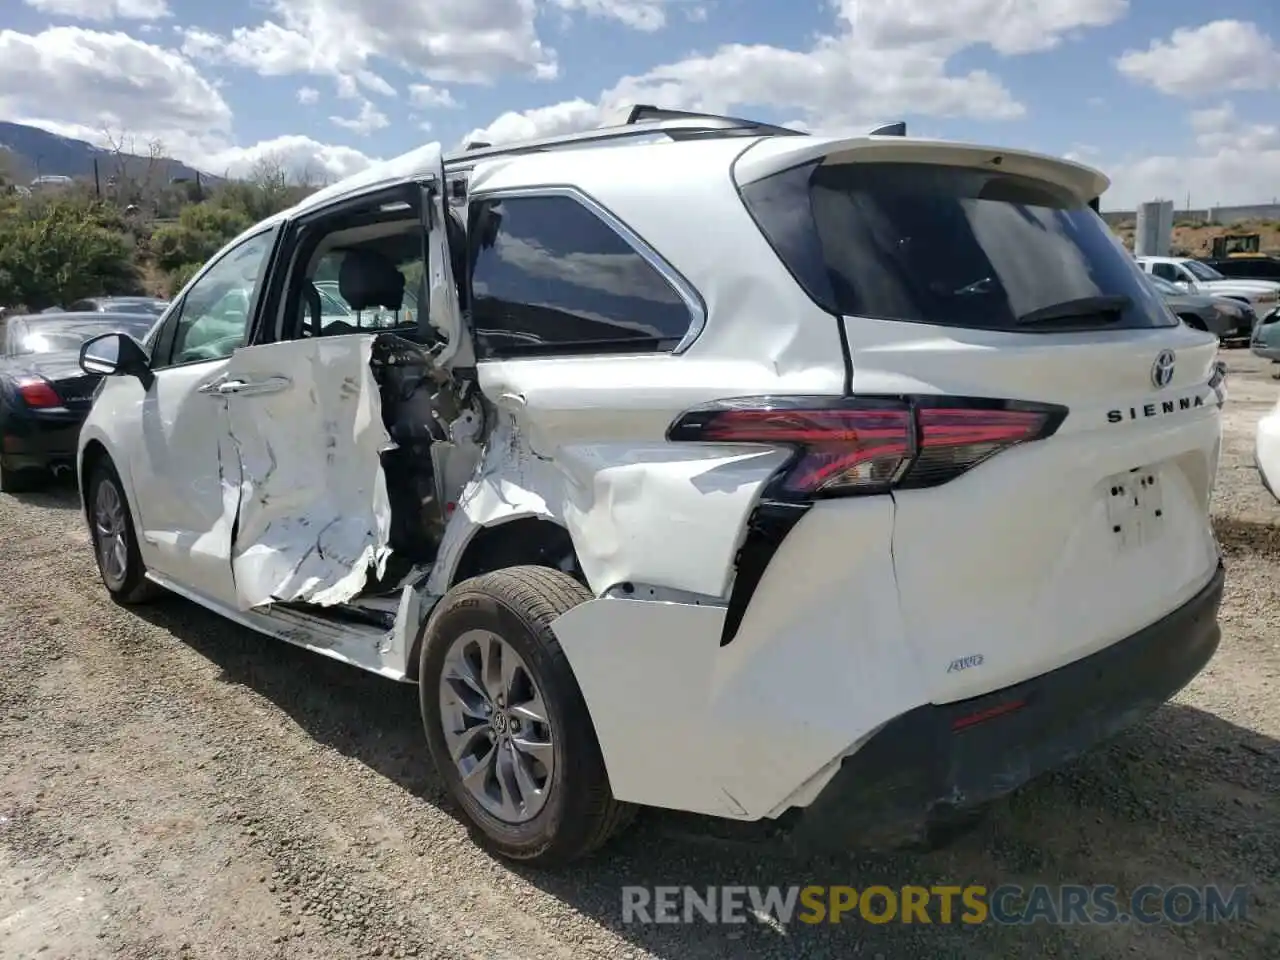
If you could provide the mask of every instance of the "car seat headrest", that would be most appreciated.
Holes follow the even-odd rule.
[[[355,249],[346,252],[339,270],[338,284],[341,296],[353,310],[362,311],[377,307],[398,311],[403,305],[405,286],[404,276],[389,259],[373,251]]]

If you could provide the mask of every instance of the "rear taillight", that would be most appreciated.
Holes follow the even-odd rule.
[[[686,412],[668,429],[669,440],[790,446],[797,452],[768,495],[788,499],[886,492],[891,489],[935,486],[952,479],[1006,448],[1052,435],[1068,413],[1061,406],[976,398],[922,396],[901,398],[856,398],[770,397],[727,400]]]
[[[17,384],[18,391],[27,406],[33,408],[50,408],[63,406],[63,401],[49,382],[39,377],[26,377],[19,380]]]

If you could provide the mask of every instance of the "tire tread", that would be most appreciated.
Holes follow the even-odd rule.
[[[558,569],[536,566],[515,566],[481,574],[454,586],[457,596],[472,591],[485,594],[522,616],[534,630],[549,659],[555,662],[557,672],[572,677],[572,671],[566,655],[550,626],[555,619],[572,608],[593,598],[593,594],[578,581]],[[587,732],[594,755],[580,760],[576,790],[585,792],[582,812],[588,829],[577,844],[554,855],[540,854],[533,858],[545,862],[568,862],[593,853],[624,830],[634,819],[638,809],[635,805],[618,801],[613,797],[595,733],[592,726]],[[576,683],[570,693],[579,700],[582,712],[590,719]]]
[[[108,457],[104,456],[93,465],[87,490],[87,502],[91,503],[100,479],[114,483],[123,501],[125,517],[128,524],[128,549],[129,569],[124,586],[117,592],[107,588],[113,600],[122,605],[131,606],[149,603],[163,594],[163,588],[147,577],[137,540],[136,527],[125,491],[116,469]],[[90,539],[94,546],[96,564],[97,560],[96,541],[91,530]],[[87,518],[92,525],[92,516],[86,511]]]

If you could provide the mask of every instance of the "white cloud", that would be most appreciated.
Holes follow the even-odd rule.
[[[358,83],[354,76],[347,74],[339,74],[336,79],[336,91],[338,96],[343,99],[359,99],[361,96]]]
[[[282,167],[292,179],[312,182],[337,180],[367,168],[377,160],[352,147],[322,143],[304,135],[284,135],[247,146],[236,146],[219,137],[185,137],[175,134],[162,141],[166,154],[216,176],[245,177],[251,175],[257,165],[265,161]],[[113,146],[101,128],[36,119],[17,118],[16,122],[27,123],[65,137],[82,140],[104,148]],[[129,135],[124,145],[126,149],[146,153],[147,139]]]
[[[1025,108],[993,74],[982,70],[951,72],[948,61],[964,49],[984,44],[1007,56],[1053,48],[1083,30],[1111,23],[1126,13],[1129,0],[1049,0],[1014,4],[1004,0],[895,0],[835,0],[837,29],[819,37],[807,51],[762,44],[730,44],[623,79],[593,102],[581,98],[520,113],[506,113],[467,138],[500,142],[518,137],[562,133],[599,125],[605,117],[627,103],[660,103],[669,107],[731,113],[745,107],[763,107],[803,114],[795,119],[816,130],[864,129],[868,124],[911,115],[1012,119],[1024,115]]]
[[[205,156],[202,168],[213,174],[240,177],[249,176],[256,166],[264,162],[278,164],[294,178],[312,181],[334,181],[364,170],[375,160],[352,148],[321,143],[304,135],[280,136],[248,147],[224,147]]]
[[[331,116],[330,121],[336,125],[362,136],[366,136],[377,130],[385,129],[390,123],[389,119],[385,114],[378,110],[372,102],[364,99],[358,116],[354,118],[346,118],[338,116]]]
[[[398,93],[385,79],[369,70],[358,70],[350,74],[338,74],[335,78],[337,96],[343,99],[362,99],[364,95],[363,91],[367,91],[387,97],[395,97]]]
[[[1110,175],[1114,184],[1103,199],[1103,209],[1133,209],[1138,203],[1161,197],[1174,199],[1181,207],[1190,192],[1193,207],[1269,202],[1280,193],[1280,128],[1273,124],[1241,121],[1231,103],[1191,112],[1187,122],[1194,136],[1195,149],[1184,155],[1160,155],[1130,158],[1108,165],[1089,159]]]
[[[413,106],[425,109],[433,108],[458,109],[461,105],[456,101],[449,90],[425,84],[414,84],[409,86],[409,100]]]
[[[1196,136],[1197,146],[1204,150],[1215,151],[1264,152],[1274,148],[1280,148],[1280,127],[1274,124],[1254,123],[1239,120],[1232,102],[1224,102],[1218,106],[1194,111],[1189,115],[1189,123]]]
[[[464,143],[477,140],[495,144],[540,137],[554,136],[591,128],[600,124],[602,115],[599,105],[582,99],[577,99],[521,112],[510,111],[501,115],[485,128],[474,131],[464,139]]]
[[[1004,0],[897,0],[891,4],[879,0],[835,0],[841,16],[854,32],[872,43],[894,48],[923,43],[954,51],[983,44],[1002,54],[1024,54],[1054,48],[1083,29],[1107,26],[1126,15],[1130,0],[1037,0],[1033,2],[1011,2]]]
[[[183,49],[190,55],[244,66],[268,76],[297,73],[340,75],[367,69],[370,62],[381,58],[437,82],[487,83],[503,75],[554,77],[557,69],[554,51],[543,46],[535,31],[536,0],[385,0],[381,3],[354,4],[344,0],[268,0],[274,17],[255,27],[239,27],[224,37],[201,31],[189,31]]]
[[[296,96],[299,103],[303,105],[313,105],[317,103],[320,96],[320,92],[314,88],[305,86],[297,91]]]
[[[1192,97],[1231,91],[1280,89],[1280,46],[1255,23],[1236,20],[1218,20],[1198,27],[1175,29],[1168,40],[1154,40],[1146,51],[1128,50],[1115,63],[1122,74],[1167,94]]]
[[[672,0],[551,0],[552,5],[569,12],[580,11],[591,17],[603,18],[616,20],[631,28],[648,32],[655,31],[666,25],[666,13],[665,6]]]
[[[166,138],[175,131],[185,136],[228,132],[232,118],[231,110],[217,89],[179,54],[117,32],[107,33],[72,27],[53,27],[33,36],[10,30],[0,31],[0,116],[46,117],[95,129],[106,125],[127,129],[140,136]]]
[[[387,97],[394,97],[398,95],[394,87],[379,75],[368,70],[361,70],[356,73],[356,78],[360,85],[371,92]]]
[[[115,19],[150,20],[165,18],[172,15],[166,0],[23,0],[27,6],[47,15],[52,16],[103,22]]]
[[[167,154],[213,174],[247,175],[264,156],[276,159],[293,174],[328,179],[342,177],[367,167],[372,160],[357,149],[320,143],[306,136],[284,136],[243,148],[231,140],[232,111],[215,85],[179,54],[117,32],[105,33],[73,27],[56,27],[31,36],[11,30],[0,31],[0,117],[37,126],[63,136],[109,147],[108,138],[125,140],[125,148],[146,154],[149,144],[159,141]],[[355,122],[377,123],[375,116],[363,112]],[[307,102],[315,92],[302,89],[298,99]]]

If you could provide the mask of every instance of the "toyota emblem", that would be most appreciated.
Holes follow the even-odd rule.
[[[1173,379],[1176,357],[1174,351],[1166,349],[1159,353],[1151,369],[1151,379],[1154,386],[1158,389],[1168,386]]]

